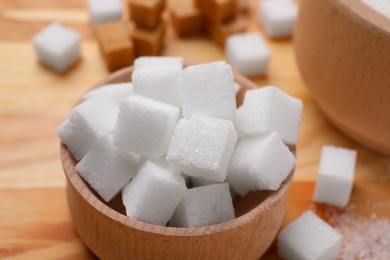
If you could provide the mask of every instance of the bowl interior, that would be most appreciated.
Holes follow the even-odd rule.
[[[106,214],[110,215],[116,221],[128,224],[131,219],[130,225],[137,226],[137,220],[126,217],[125,210],[121,197],[121,192],[109,202],[105,202],[94,190],[75,170],[76,162],[64,144],[61,144],[61,157],[65,173],[68,180],[92,206]],[[279,200],[281,196],[285,195],[292,180],[293,170],[285,181],[284,181],[279,190],[275,191],[263,191],[251,192],[244,197],[237,196],[233,201],[236,219],[223,223],[214,225],[214,231],[233,227],[230,222],[235,222],[234,226],[242,224],[253,217],[270,208],[272,204]],[[99,88],[105,84],[127,82],[131,80],[131,74],[134,68],[130,67],[116,72],[94,85],[91,89]],[[255,84],[246,78],[234,72],[235,81],[242,87],[236,97],[237,102],[237,106],[241,106],[245,92],[250,89],[258,87]],[[146,226],[150,226],[150,230],[154,230],[157,234],[160,228],[164,228],[164,233],[168,230],[178,228],[164,227],[159,227],[146,223],[142,223]],[[191,228],[192,232],[203,234],[208,233],[201,227]],[[289,148],[295,155],[295,146]],[[83,102],[80,99],[76,104]],[[231,225],[223,225],[228,223]],[[235,221],[240,219],[240,221]]]

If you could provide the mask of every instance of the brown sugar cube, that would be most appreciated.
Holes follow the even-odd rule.
[[[201,31],[203,27],[203,18],[200,12],[195,5],[195,0],[172,0],[169,8],[170,10],[172,24],[177,34],[182,37],[192,35],[197,33]]]
[[[130,19],[139,27],[144,27],[150,29],[156,28],[161,21],[161,15],[165,7],[165,0],[128,0],[128,4]]]
[[[214,23],[218,23],[220,22],[227,21],[234,18],[238,13],[238,5],[237,0],[196,0],[196,4],[202,14],[210,21]]]
[[[238,15],[235,19],[228,22],[222,23],[214,23],[216,24],[209,23],[208,27],[208,31],[213,40],[220,46],[223,48],[225,46],[225,42],[228,36],[239,33],[245,32],[247,27],[247,20],[242,15]]]
[[[131,35],[134,45],[136,57],[143,56],[156,56],[161,54],[163,49],[164,44],[165,28],[165,23],[161,23],[156,29],[152,30],[144,29],[136,26],[132,31]]]
[[[98,26],[95,29],[95,33],[99,43],[102,52],[109,70],[114,71],[127,66],[133,64],[134,58],[134,48],[133,43],[129,40],[128,36],[128,32],[120,21],[116,23],[110,23]]]

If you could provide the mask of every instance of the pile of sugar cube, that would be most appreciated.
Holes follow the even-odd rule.
[[[222,61],[183,67],[183,59],[178,57],[141,57],[136,60],[131,82],[107,85],[86,93],[83,102],[74,108],[58,129],[59,136],[77,161],[76,170],[107,203],[122,190],[122,199],[128,216],[147,223],[180,227],[205,226],[230,220],[235,217],[231,191],[243,197],[250,191],[265,190],[277,190],[295,168],[295,158],[287,145],[296,145],[299,124],[303,103],[274,87],[264,87],[247,91],[242,106],[237,110],[235,97],[237,88],[230,65]]]

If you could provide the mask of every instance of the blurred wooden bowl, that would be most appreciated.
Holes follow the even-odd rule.
[[[300,0],[300,12],[296,24],[294,35],[294,45],[299,69],[306,84],[311,91],[323,112],[336,127],[355,140],[377,151],[390,155],[390,19],[378,13],[359,0]]]
[[[267,191],[252,192],[243,198],[237,198],[234,202],[235,212],[237,217],[233,220],[219,224],[202,227],[188,228],[178,228],[158,226],[142,222],[126,216],[120,193],[109,203],[104,202],[96,193],[80,176],[75,169],[76,162],[64,144],[61,144],[61,158],[64,171],[67,178],[67,196],[68,204],[75,227],[79,235],[86,245],[101,259],[253,259],[257,259],[264,254],[275,238],[281,226],[285,212],[287,192],[292,180],[293,171],[278,190],[273,192]],[[97,88],[105,84],[129,81],[133,68],[126,68],[111,75],[93,87]],[[241,104],[245,90],[257,87],[251,81],[239,75],[235,75],[235,79],[242,87],[237,97],[237,103]]]

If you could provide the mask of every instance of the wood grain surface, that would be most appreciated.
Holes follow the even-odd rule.
[[[65,178],[61,165],[59,153],[59,141],[55,131],[57,126],[63,121],[71,107],[84,91],[108,74],[92,32],[85,1],[75,0],[0,0],[0,254],[0,258],[41,259],[90,259],[94,257],[83,244],[74,230],[66,202],[65,191]],[[266,76],[251,79],[260,86],[273,84],[291,95],[300,98],[305,102],[297,150],[298,163],[293,183],[289,193],[288,204],[284,224],[289,223],[305,210],[313,206],[311,200],[313,193],[321,148],[325,144],[338,145],[358,149],[358,158],[356,172],[356,179],[350,204],[355,205],[358,212],[366,215],[374,212],[380,217],[390,218],[390,159],[366,149],[347,138],[330,125],[321,113],[305,86],[298,72],[290,38],[276,41],[268,41],[272,54],[270,66]],[[40,65],[36,60],[31,43],[32,36],[53,20],[59,21],[73,28],[82,35],[82,59],[66,74],[57,74]],[[204,62],[225,59],[223,51],[215,44],[203,36],[183,40],[177,39],[169,27],[164,55],[180,55],[191,61]],[[252,1],[250,31],[263,31],[256,18],[257,1]],[[271,247],[265,259],[277,259],[275,247]]]

